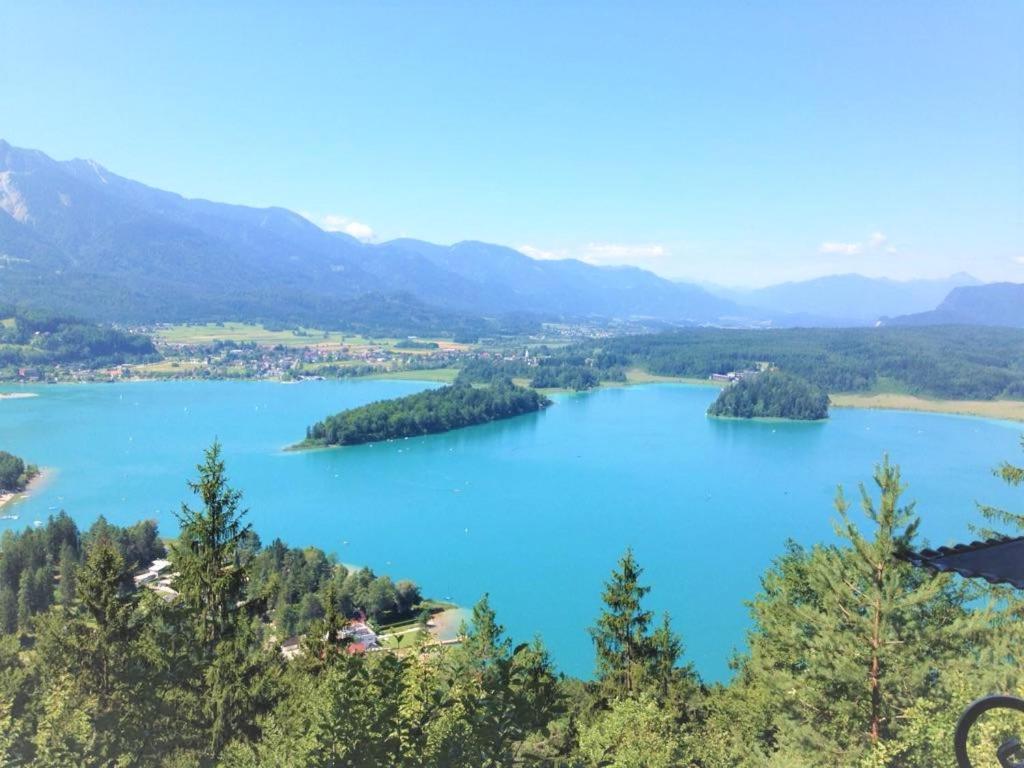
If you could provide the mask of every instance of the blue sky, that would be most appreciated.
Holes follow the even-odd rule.
[[[89,157],[126,176],[191,196],[256,205],[281,205],[367,238],[414,236],[438,242],[478,239],[512,245],[538,256],[574,256],[598,263],[634,263],[668,276],[748,286],[842,271],[905,278],[967,270],[985,279],[1024,279],[1024,2],[1020,2],[908,2],[434,3],[5,3],[0,15],[0,136],[59,158]]]

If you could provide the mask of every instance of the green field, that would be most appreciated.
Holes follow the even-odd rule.
[[[206,345],[221,341],[230,341],[242,343],[252,343],[270,347],[279,345],[294,348],[315,347],[342,348],[365,348],[369,347],[393,349],[399,338],[371,338],[357,334],[308,328],[281,330],[268,330],[261,325],[236,322],[226,322],[221,324],[174,325],[159,327],[154,334],[155,340],[164,344],[179,345]],[[425,342],[436,342],[440,350],[463,350],[472,346],[436,338],[421,338]],[[399,350],[402,354],[425,355],[436,350]]]
[[[632,368],[626,371],[627,384],[668,383],[682,383],[721,388],[724,383],[701,378],[669,376],[653,374],[639,368]]]
[[[372,374],[366,378],[373,378],[438,382],[453,383],[459,372],[457,368],[438,368],[436,369],[419,369],[384,372]]]
[[[394,343],[395,339],[369,339],[360,335],[306,328],[295,330],[268,330],[261,325],[233,322],[227,322],[222,324],[176,325],[159,328],[154,335],[159,341],[170,344],[208,344],[218,341],[250,342],[265,346],[281,345],[295,347],[303,347],[323,345],[338,346],[388,346]]]
[[[876,393],[870,394],[858,393],[830,394],[832,406],[842,408],[893,409],[976,416],[1003,420],[1024,421],[1024,401],[1003,399],[990,401],[934,399],[898,393]]]

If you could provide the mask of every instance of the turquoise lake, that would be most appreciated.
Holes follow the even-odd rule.
[[[100,514],[119,524],[155,517],[166,535],[176,532],[174,512],[189,497],[185,482],[214,436],[222,440],[232,483],[243,490],[252,523],[265,543],[278,536],[293,545],[316,545],[349,562],[420,583],[427,594],[469,605],[487,591],[510,635],[521,641],[540,633],[564,672],[591,675],[594,660],[587,630],[599,610],[601,585],[628,544],[646,570],[652,609],[670,611],[691,659],[709,680],[728,678],[728,657],[743,645],[748,619],[744,602],[757,592],[761,574],[790,537],[804,544],[832,540],[833,496],[841,483],[852,501],[885,450],[901,465],[923,521],[921,532],[934,546],[969,537],[977,500],[1021,509],[1024,497],[994,479],[990,470],[1001,460],[1020,460],[1020,424],[940,415],[835,409],[829,422],[809,424],[715,421],[703,415],[716,391],[698,386],[658,384],[562,396],[543,413],[437,436],[341,449],[293,453],[281,449],[303,437],[306,425],[342,408],[425,389],[425,383],[365,380],[348,382],[157,382],[27,387],[37,398],[0,400],[0,447],[54,470],[47,483],[28,499],[4,510],[20,515],[19,521],[0,521],[0,528],[21,528],[62,508],[85,527]]]

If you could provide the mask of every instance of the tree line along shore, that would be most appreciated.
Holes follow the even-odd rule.
[[[514,335],[460,342],[389,339],[383,346],[366,337],[353,337],[352,360],[330,363],[306,362],[303,350],[316,350],[323,334],[302,328],[282,347],[280,329],[253,336],[253,326],[225,326],[225,334],[244,333],[237,343],[206,329],[186,355],[223,362],[209,368],[191,369],[178,344],[156,343],[146,332],[109,328],[84,321],[22,310],[0,308],[0,380],[14,381],[125,377],[205,376],[243,378],[271,375],[285,378],[396,375],[444,380],[459,379],[478,384],[507,379],[543,391],[585,391],[596,387],[659,380],[707,380],[713,376],[769,365],[829,394],[838,407],[894,407],[1015,419],[1024,417],[1024,330],[998,327],[954,326],[761,330],[753,331],[706,328],[578,339],[567,344]],[[232,365],[232,355],[240,354],[268,360],[252,370]],[[332,344],[345,336],[327,334]],[[266,339],[270,347],[251,339]]]
[[[14,499],[17,495],[25,492],[32,481],[40,475],[40,469],[35,465],[26,463],[23,459],[6,451],[0,450],[0,509]]]

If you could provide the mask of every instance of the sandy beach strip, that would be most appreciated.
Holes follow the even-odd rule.
[[[916,411],[969,416],[1024,422],[1024,401],[1015,400],[971,401],[927,399],[911,395],[897,394],[831,394],[830,399],[833,406],[840,408],[855,408]]]
[[[464,622],[468,622],[470,615],[470,611],[464,608],[449,608],[431,616],[430,623],[430,631],[431,639],[436,642],[450,641],[458,638],[460,628]]]
[[[0,493],[0,511],[8,512],[7,507],[15,502],[26,499],[32,492],[37,490],[52,479],[54,472],[52,469],[42,468],[39,472],[28,484],[24,491],[12,492],[4,492]]]

